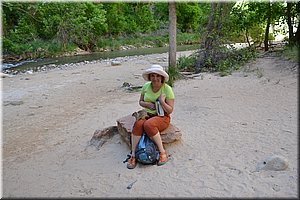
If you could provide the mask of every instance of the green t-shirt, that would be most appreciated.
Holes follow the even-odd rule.
[[[176,98],[175,97],[172,89],[168,84],[164,83],[158,92],[154,93],[152,90],[152,87],[151,82],[147,82],[143,85],[141,93],[144,97],[144,101],[147,102],[151,102],[155,103],[156,99],[162,94],[165,94],[166,96],[166,100],[172,99]],[[156,110],[152,110],[147,108],[145,108],[146,111],[153,114],[156,114]]]

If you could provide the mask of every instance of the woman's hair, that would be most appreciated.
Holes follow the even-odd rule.
[[[162,81],[160,82],[165,83],[165,77],[161,75],[160,74],[161,78]],[[149,74],[148,75],[148,79],[151,80],[150,77],[151,73]]]

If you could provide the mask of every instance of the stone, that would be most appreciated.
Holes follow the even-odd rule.
[[[130,133],[132,132],[132,128],[135,121],[135,117],[131,115],[129,115],[124,117],[123,117],[117,120],[117,128],[119,133],[122,137],[125,142],[126,142],[128,146],[132,146],[130,144]]]
[[[119,133],[127,144],[128,146],[132,146],[130,144],[130,135],[132,131],[133,126],[135,121],[135,117],[131,115],[128,115],[117,120],[117,128]],[[182,134],[179,128],[178,128],[173,124],[171,123],[168,128],[161,132],[161,134],[162,142],[166,144],[171,143],[177,141],[181,139]]]
[[[21,100],[16,100],[14,101],[4,101],[3,104],[4,106],[13,105],[13,106],[22,105],[24,102]]]
[[[177,141],[181,139],[182,134],[179,128],[178,128],[174,125],[171,123],[168,128],[161,132],[161,134],[162,142],[167,144],[170,143]]]
[[[114,66],[121,65],[121,62],[119,61],[111,61],[111,66]]]
[[[267,157],[257,164],[256,170],[258,171],[263,170],[279,171],[284,170],[288,167],[288,163],[287,159],[281,156],[277,155],[272,155]]]
[[[105,143],[111,138],[115,135],[118,134],[118,130],[117,126],[112,126],[108,127],[103,129],[104,130],[97,129],[94,133],[88,145],[90,145],[94,146],[99,150],[103,145]]]
[[[0,72],[0,76],[1,78],[12,77],[11,75]]]

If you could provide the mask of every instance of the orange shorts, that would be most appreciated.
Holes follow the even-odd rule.
[[[150,137],[152,137],[158,133],[166,129],[170,124],[170,115],[166,115],[162,117],[160,116],[155,116],[150,118],[146,120],[144,118],[144,120],[142,119],[135,122],[132,130],[132,134],[134,135],[141,136],[143,131]]]

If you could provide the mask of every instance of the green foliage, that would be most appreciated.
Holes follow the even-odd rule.
[[[96,42],[107,29],[106,19],[105,16],[105,12],[102,8],[101,4],[84,3],[72,4],[64,3],[63,6],[65,13],[61,18],[61,20],[58,25],[58,29],[57,36],[60,41],[64,44],[71,42],[77,44],[81,48],[85,50],[91,50],[96,46]]]
[[[19,22],[15,27],[15,29],[9,31],[9,36],[11,39],[13,41],[17,43],[26,43],[30,41],[35,40],[37,37],[37,31],[35,27],[31,25],[29,21],[26,19],[22,18]]]
[[[35,40],[37,37],[37,29],[35,26],[35,24],[37,20],[34,16],[34,12],[35,4],[29,3],[22,4],[20,3],[12,4],[14,3],[3,3],[3,11],[6,13],[3,15],[4,19],[3,21],[6,22],[2,25],[6,26],[4,29],[4,37],[9,37],[9,40],[14,43],[25,43],[29,41]]]
[[[200,35],[195,33],[179,33],[175,35],[177,36],[176,37],[177,45],[183,45],[198,44],[200,40]]]
[[[117,50],[122,46],[132,45],[138,48],[146,46],[157,47],[163,47],[167,45],[169,41],[168,35],[163,35],[161,36],[153,35],[137,34],[135,35],[129,35],[125,37],[121,36],[109,37],[105,38],[101,38],[96,44],[98,49],[108,49]],[[199,42],[199,36],[198,34],[188,33],[178,33],[177,36],[177,45],[198,44]]]
[[[257,25],[253,25],[249,31],[248,29],[249,35],[252,39],[252,42],[255,44],[261,44],[263,42],[265,33],[264,33],[265,31],[263,26],[259,24],[255,24]]]
[[[107,24],[113,24],[113,26],[108,26],[108,33],[111,35],[117,35],[121,33],[126,30],[127,23],[126,20],[125,14],[123,8],[126,5],[123,3],[105,3],[104,6],[105,11],[106,9],[106,14]]]
[[[176,79],[177,81],[180,77],[179,69],[177,67],[173,66],[169,66],[167,70],[167,72],[169,75],[169,79],[167,83],[169,85],[172,87],[174,86],[174,83]]]
[[[250,60],[256,58],[257,54],[255,49],[250,47],[246,48],[240,49],[228,49],[226,48],[222,49],[223,53],[222,59],[220,59],[214,64],[211,57],[206,60],[205,67],[201,68],[201,72],[208,72],[206,71],[219,72],[221,77],[230,74],[231,74],[232,71],[237,70],[243,65]],[[195,53],[189,56],[182,56],[178,58],[177,63],[177,69],[180,71],[184,71],[197,72],[196,65],[197,60],[198,56],[198,53]]]
[[[248,10],[247,8],[247,4],[246,3],[242,3],[234,6],[231,11],[230,20],[231,24],[236,28],[231,31],[231,37],[243,37],[243,42],[247,42],[247,37],[251,37],[252,39],[257,40],[256,38],[258,38],[256,34],[257,32],[260,36],[263,31],[263,27],[258,25],[258,21],[253,19],[253,14],[255,14],[255,13]],[[251,33],[251,29],[252,31],[254,27],[257,30],[253,31],[254,34]],[[239,42],[240,41],[232,40],[231,38],[231,41]],[[261,39],[257,42],[262,41]]]
[[[283,50],[283,53],[284,57],[285,57],[292,60],[296,62],[299,62],[299,45],[295,45],[291,46],[290,45],[286,45]]]
[[[237,49],[231,50],[229,50],[226,58],[221,60],[216,64],[216,68],[219,73],[220,71],[220,76],[224,76],[230,74],[232,73],[230,72],[237,70],[243,65],[250,60],[256,58],[257,54],[254,48],[248,47],[250,48],[244,48],[236,50]]]
[[[155,3],[155,5],[153,9],[154,15],[158,20],[164,22],[168,22],[169,18],[168,20],[168,3],[166,2],[163,3],[161,2],[157,3]]]
[[[206,32],[208,21],[209,14],[211,13],[211,4],[209,3],[199,3],[200,13],[201,13],[199,17],[198,22],[199,26],[198,27],[198,31],[201,36]]]
[[[144,46],[161,47],[166,46],[164,45],[168,43],[168,37],[166,36],[154,36],[136,35],[133,35],[125,37],[121,36],[103,38],[97,42],[98,49],[99,48],[105,48],[115,50],[117,50],[122,46],[132,45],[137,48],[144,47]]]
[[[177,59],[177,68],[181,71],[194,71],[195,69],[195,65],[197,58],[196,54],[192,54],[188,56],[182,56]]]
[[[106,11],[107,22],[109,26],[108,31],[110,35],[131,34],[138,32],[143,33],[156,29],[158,25],[155,23],[154,16],[150,9],[150,3],[104,3],[104,7]]]
[[[8,34],[4,37],[12,43],[5,42],[10,46],[3,45],[5,52],[15,53],[19,54],[24,48],[30,51],[33,48],[29,48],[27,43],[36,40],[42,39],[51,40],[56,39],[60,41],[65,48],[70,43],[74,43],[86,50],[92,49],[95,45],[95,43],[107,29],[105,14],[105,12],[102,8],[102,4],[84,3],[44,3],[8,3],[4,5],[6,9],[5,19],[7,27],[5,29]],[[22,16],[14,14],[17,12],[21,12],[26,14]],[[16,46],[23,46],[23,48],[19,48]]]
[[[176,8],[177,24],[179,28],[182,32],[192,32],[197,30],[198,28],[198,22],[201,12],[198,3],[193,2],[185,3],[184,3],[181,2],[176,4]]]
[[[256,44],[260,44],[264,40],[265,32],[265,28],[267,21],[269,9],[269,2],[244,2],[240,3],[233,7],[230,17],[231,24],[236,28],[231,32],[239,38],[242,34],[244,38],[247,38]],[[282,23],[281,19],[285,14],[285,8],[283,3],[277,2],[272,2],[271,5],[271,24],[277,24]],[[275,37],[272,35],[270,35],[270,40]]]
[[[35,40],[57,40],[63,44],[64,52],[70,44],[76,44],[79,48],[90,51],[101,48],[98,44],[103,43],[103,39],[108,36],[110,37],[123,36],[128,34],[145,33],[156,30],[159,26],[159,22],[154,19],[154,11],[152,11],[153,3],[103,3],[92,3],[88,2],[72,3],[48,2],[46,3],[39,2],[35,3],[4,3],[4,13],[3,28],[6,41],[4,46],[5,52],[12,54],[19,53],[20,48],[15,48],[14,45],[27,47],[26,43]],[[164,40],[158,40],[157,42],[161,47],[165,44]],[[113,48],[119,46],[114,42],[109,44],[114,44]]]
[[[70,44],[66,47],[64,47],[62,43],[58,41],[48,41],[38,40],[30,41],[25,44],[22,44],[14,43],[9,40],[5,38],[3,40],[3,45],[4,45],[10,48],[8,50],[7,47],[3,53],[6,54],[8,53],[5,51],[14,52],[12,55],[20,56],[22,58],[26,59],[31,58],[29,59],[40,58],[49,57],[61,54],[63,52],[74,51],[72,50],[76,49],[76,45],[72,45]]]
[[[144,33],[148,32],[149,31],[155,30],[157,27],[154,20],[154,16],[151,12],[150,9],[150,5],[148,4],[141,3],[137,3],[137,4],[134,9],[135,16],[136,22],[139,27],[139,32]]]
[[[61,23],[64,19],[62,15],[65,11],[64,10],[66,9],[64,4],[56,3],[46,3],[44,4],[38,4],[37,14],[39,17],[41,22],[40,23],[38,27],[39,27],[39,35],[41,39],[50,40],[56,38],[59,27]]]
[[[168,2],[134,2],[128,3],[123,1],[117,2],[53,2],[49,1],[41,2],[3,2],[2,7],[3,53],[11,55],[21,55],[25,58],[35,56],[46,56],[55,54],[61,52],[69,51],[77,47],[90,51],[96,51],[106,48],[115,50],[125,45],[133,45],[137,47],[148,45],[155,47],[162,47],[169,43],[168,36]],[[264,31],[267,15],[266,11],[267,7],[266,3],[247,2],[231,9],[233,3],[223,3],[221,9],[223,9],[222,16],[218,18],[219,12],[216,12],[215,24],[219,26],[220,31],[213,32],[209,37],[221,44],[231,42],[239,42],[244,41],[247,36],[253,41],[259,43],[264,40]],[[211,6],[211,2],[201,2],[181,1],[176,3],[177,25],[178,29],[177,34],[177,45],[198,43],[203,41],[207,28],[209,17],[212,11]],[[285,15],[283,3],[272,3],[272,23],[280,23],[279,18],[283,19]],[[211,66],[215,65],[214,56],[206,58],[206,64]],[[291,11],[295,19],[299,16],[296,7],[296,3],[294,3]],[[226,66],[226,62],[219,65]],[[221,19],[219,24],[217,19]]]

